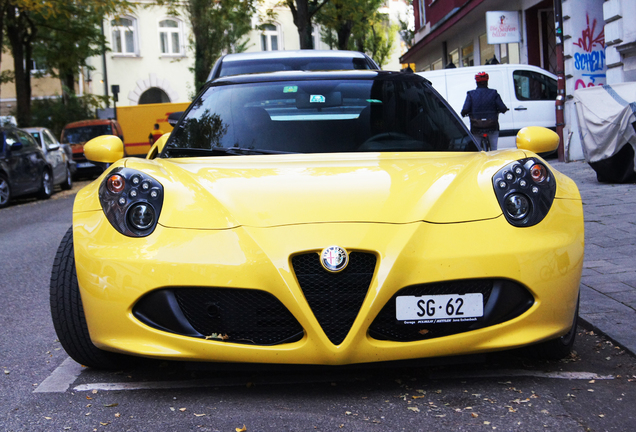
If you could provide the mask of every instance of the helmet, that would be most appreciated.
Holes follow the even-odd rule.
[[[475,79],[477,83],[482,82],[488,82],[489,78],[489,76],[487,73],[483,72],[482,72],[475,75]]]

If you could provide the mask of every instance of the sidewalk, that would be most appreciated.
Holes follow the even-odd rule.
[[[549,162],[555,169],[571,178],[577,183],[582,197],[585,222],[585,254],[581,285],[580,318],[590,326],[604,334],[636,356],[636,184],[606,184],[597,182],[594,170],[585,162],[562,163],[555,160]]]

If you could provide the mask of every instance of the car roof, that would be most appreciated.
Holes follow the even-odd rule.
[[[283,62],[290,61],[299,61],[306,60],[310,61],[313,59],[320,60],[331,59],[335,60],[350,59],[355,59],[364,60],[371,69],[377,70],[381,69],[373,59],[366,54],[358,51],[336,50],[315,50],[290,50],[264,51],[228,54],[221,57],[215,64],[209,74],[207,80],[209,81],[221,75],[222,66],[227,63],[256,62],[260,60],[267,62],[279,60]]]
[[[23,130],[31,133],[32,132],[41,132],[47,129],[48,128],[42,127],[27,127],[25,128],[20,128]]]
[[[392,79],[401,79],[411,81],[415,80],[429,82],[425,78],[410,72],[403,72],[372,70],[348,70],[346,71],[283,71],[227,76],[218,78],[208,83],[208,85],[216,85],[237,83],[288,81],[330,80],[375,79],[377,78]]]
[[[71,128],[87,126],[100,125],[106,125],[115,122],[115,120],[109,119],[92,119],[88,120],[84,120],[70,123],[65,126],[64,129]]]
[[[241,53],[228,54],[223,57],[223,61],[227,62],[247,60],[270,59],[305,58],[323,58],[327,57],[336,58],[367,58],[367,56],[360,52],[355,51],[333,50],[291,50],[287,51],[268,51]]]

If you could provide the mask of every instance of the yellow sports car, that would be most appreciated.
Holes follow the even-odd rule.
[[[52,271],[51,304],[54,326],[64,348],[78,363],[97,368],[121,367],[134,356],[191,361],[339,365],[483,353],[526,346],[536,355],[558,358],[569,354],[575,336],[584,246],[582,202],[575,183],[549,166],[537,153],[555,150],[559,136],[546,128],[522,128],[517,137],[517,149],[484,152],[463,124],[425,79],[415,74],[372,71],[284,72],[227,77],[211,82],[193,102],[170,136],[164,135],[145,158],[123,158],[123,143],[115,136],[98,137],[87,144],[84,151],[90,161],[111,164],[101,177],[78,193],[73,210],[73,225],[61,242]]]

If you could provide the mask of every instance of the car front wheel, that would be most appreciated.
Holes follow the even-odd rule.
[[[62,239],[54,260],[50,284],[50,304],[53,323],[60,343],[70,357],[79,363],[86,366],[99,369],[121,369],[133,364],[133,358],[99,349],[91,342],[80,295],[75,265],[72,228],[70,228]]]
[[[0,175],[0,208],[3,208],[7,206],[11,198],[11,191],[10,186],[7,179],[4,175]]]

